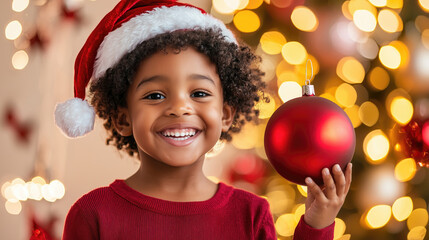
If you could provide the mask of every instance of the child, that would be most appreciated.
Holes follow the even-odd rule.
[[[238,132],[244,123],[257,117],[258,112],[252,109],[264,85],[261,79],[262,73],[256,66],[258,59],[247,46],[238,45],[232,33],[219,21],[194,6],[169,0],[122,0],[111,12],[107,14],[91,34],[77,58],[75,68],[75,98],[59,105],[56,111],[56,122],[70,137],[77,137],[90,131],[93,125],[94,111],[85,100],[85,88],[91,78],[91,104],[95,107],[97,115],[105,120],[104,126],[111,135],[106,141],[140,159],[141,167],[134,175],[125,180],[116,180],[110,186],[96,189],[80,198],[68,212],[62,239],[277,239],[272,216],[266,200],[253,194],[234,188],[223,183],[215,184],[203,176],[202,167],[205,155],[219,139],[230,140],[232,133]],[[334,220],[344,202],[351,182],[351,164],[344,174],[337,165],[333,169],[333,178],[328,169],[323,170],[325,189],[320,189],[311,179],[307,179],[308,191],[305,214],[301,219],[296,229],[294,239],[333,239]]]

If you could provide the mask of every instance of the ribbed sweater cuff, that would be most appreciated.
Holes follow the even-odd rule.
[[[313,239],[322,240],[333,240],[334,234],[334,232],[335,222],[334,222],[330,225],[322,229],[317,229],[313,228],[307,224],[304,220],[304,215],[302,215],[300,220],[297,226],[293,240],[315,240]]]

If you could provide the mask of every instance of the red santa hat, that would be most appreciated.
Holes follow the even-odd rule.
[[[116,65],[123,56],[131,51],[139,44],[160,34],[187,29],[219,29],[227,41],[236,43],[236,39],[230,30],[225,27],[224,23],[208,14],[204,10],[188,4],[179,3],[174,0],[121,0],[99,23],[90,35],[77,57],[75,62],[74,85],[74,98],[63,103],[57,104],[55,111],[55,123],[68,137],[75,138],[84,135],[92,130],[94,125],[95,111],[85,99],[85,89],[91,79],[96,82],[108,69]]]

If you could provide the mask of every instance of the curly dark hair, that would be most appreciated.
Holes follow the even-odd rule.
[[[132,156],[137,153],[137,145],[133,136],[122,137],[116,130],[112,122],[117,116],[117,107],[126,107],[126,95],[141,62],[150,56],[160,51],[173,50],[177,53],[190,47],[207,56],[216,65],[218,74],[220,78],[223,90],[224,101],[236,110],[232,125],[228,132],[222,132],[220,139],[230,141],[232,133],[238,133],[246,121],[257,120],[259,112],[253,105],[262,99],[268,101],[262,94],[266,84],[262,80],[263,72],[259,70],[260,57],[256,56],[246,44],[239,45],[226,41],[220,31],[214,30],[181,30],[159,35],[141,43],[132,51],[127,54],[113,67],[108,69],[100,79],[91,82],[90,90],[91,102],[95,109],[98,116],[105,120],[104,125],[109,135],[105,143],[115,145],[119,150],[123,149]]]

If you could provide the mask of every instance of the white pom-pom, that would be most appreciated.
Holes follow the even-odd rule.
[[[95,112],[92,106],[90,106],[88,102],[79,98],[74,98],[61,103],[57,104],[55,111],[55,122],[58,127],[69,137],[74,138],[85,135],[87,133],[93,130],[95,116]]]

